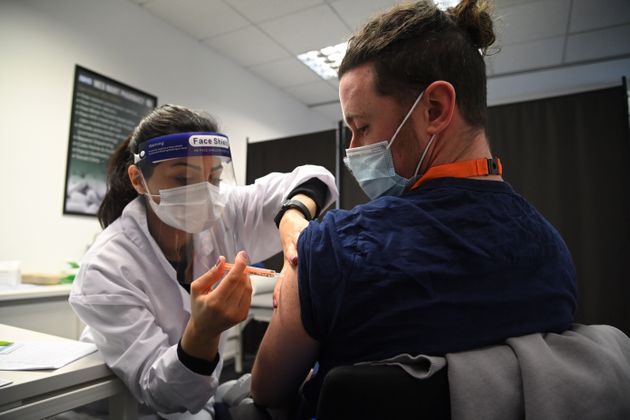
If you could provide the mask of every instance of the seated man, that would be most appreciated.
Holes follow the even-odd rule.
[[[443,13],[429,1],[396,7],[373,20],[351,38],[339,71],[341,108],[352,135],[346,163],[372,201],[348,211],[329,211],[321,223],[310,222],[298,239],[298,268],[285,266],[277,298],[278,305],[259,350],[252,373],[252,392],[255,402],[268,407],[288,406],[316,362],[318,366],[304,385],[303,394],[312,415],[325,374],[336,366],[388,358],[401,353],[439,355],[500,343],[507,338],[538,332],[562,332],[571,325],[576,302],[575,270],[571,255],[560,235],[539,212],[501,178],[502,164],[492,156],[486,135],[486,83],[483,53],[495,41],[491,21],[484,2],[465,0]]]

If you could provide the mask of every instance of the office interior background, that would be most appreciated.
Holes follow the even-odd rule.
[[[216,117],[223,132],[230,137],[238,183],[244,184],[252,157],[247,146],[278,139],[300,139],[304,134],[337,131],[341,118],[336,79],[324,80],[296,58],[298,54],[340,43],[369,16],[395,3],[387,0],[178,0],[0,0],[0,190],[2,194],[0,217],[0,260],[20,260],[22,273],[58,273],[69,259],[78,262],[101,229],[95,217],[62,214],[74,73],[76,64],[157,96],[159,104],[174,103],[207,111]],[[496,107],[554,98],[565,98],[562,108],[570,107],[573,95],[623,86],[630,73],[630,0],[495,0],[498,38],[495,54],[487,57],[488,105]],[[581,226],[594,226],[611,215],[603,210],[627,208],[629,189],[626,166],[628,146],[610,150],[605,140],[605,126],[592,139],[592,153],[574,169],[574,176],[597,175],[605,186],[614,185],[604,202],[581,202],[591,210]],[[577,116],[560,120],[557,132],[566,142],[583,120],[597,126],[599,113],[623,112],[628,120],[627,94],[614,111],[595,102]],[[560,197],[573,178],[556,172],[540,178],[541,169],[533,158],[521,178],[534,180],[534,187],[548,179]],[[596,278],[605,267],[622,277],[628,261],[628,247],[615,244],[613,252],[600,268],[589,266],[589,275]],[[619,278],[606,290],[593,290],[593,298],[603,307],[611,295],[628,298],[628,289],[614,289],[626,279]],[[630,213],[616,212],[604,229],[623,234],[629,231]],[[573,220],[564,220],[561,206],[553,215],[553,222],[571,233]],[[577,252],[581,260],[591,258],[588,252]]]

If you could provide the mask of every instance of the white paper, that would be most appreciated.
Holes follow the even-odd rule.
[[[3,379],[0,378],[0,387],[4,387],[3,386],[11,384],[12,382],[11,380],[7,380]]]
[[[86,343],[75,341],[21,341],[15,343],[7,348],[0,352],[0,370],[29,370],[56,369],[64,366],[69,363],[96,351],[96,346],[91,343]]]

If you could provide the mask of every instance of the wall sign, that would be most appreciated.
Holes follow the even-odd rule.
[[[63,214],[96,215],[107,189],[106,180],[107,164],[114,150],[133,130],[143,117],[157,106],[157,97],[121,83],[77,65],[75,71],[67,163]]]

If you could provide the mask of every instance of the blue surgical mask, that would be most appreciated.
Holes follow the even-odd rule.
[[[374,199],[383,196],[398,196],[402,194],[411,180],[416,178],[420,167],[429,148],[435,137],[434,134],[427,144],[418,163],[413,177],[408,179],[396,174],[391,151],[391,147],[398,134],[422,97],[424,90],[418,97],[392,137],[390,141],[384,140],[380,142],[350,149],[346,149],[346,155],[344,162],[368,197]]]

